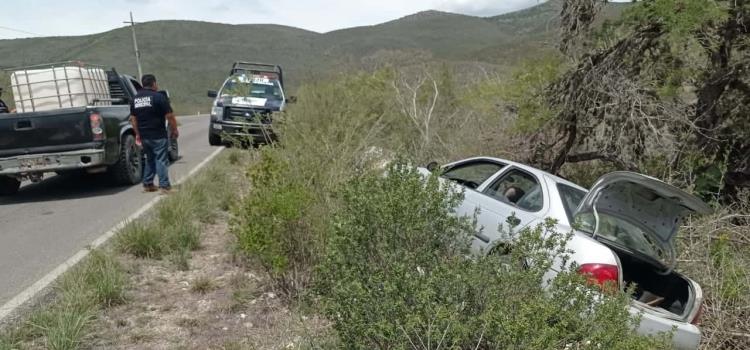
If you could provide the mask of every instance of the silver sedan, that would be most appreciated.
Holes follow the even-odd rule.
[[[684,215],[709,213],[711,209],[699,199],[652,177],[629,172],[614,172],[601,177],[589,191],[571,182],[538,169],[506,160],[488,157],[480,157],[458,161],[441,167],[440,172],[442,178],[465,189],[465,197],[458,210],[459,215],[477,215],[478,225],[483,228],[473,238],[472,249],[480,253],[488,253],[511,244],[512,240],[500,225],[510,223],[518,230],[541,223],[547,218],[556,219],[560,232],[571,232],[574,221],[579,224],[567,246],[572,252],[571,259],[579,266],[579,271],[598,283],[614,283],[624,290],[631,284],[637,285],[630,309],[631,313],[642,315],[638,331],[643,334],[675,331],[673,341],[677,349],[697,349],[701,336],[698,325],[703,299],[701,287],[694,281],[675,271],[675,255],[674,240]],[[550,277],[557,273],[550,270]]]

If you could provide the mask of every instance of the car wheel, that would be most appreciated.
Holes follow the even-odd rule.
[[[209,144],[212,146],[221,146],[222,144],[222,140],[220,135],[209,133]]]
[[[16,194],[20,188],[21,183],[18,179],[11,177],[4,176],[0,176],[0,196],[7,196]]]
[[[127,185],[133,185],[139,183],[142,177],[142,159],[141,152],[135,141],[135,136],[128,134],[123,137],[121,147],[119,160],[111,169],[115,180],[118,184]]]

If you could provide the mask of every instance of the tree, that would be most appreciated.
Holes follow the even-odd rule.
[[[603,0],[563,0],[561,8],[561,35],[559,48],[570,68],[548,84],[543,100],[555,114],[544,133],[554,132],[555,137],[536,146],[541,149],[531,161],[556,173],[567,163],[597,160],[609,162],[620,168],[654,173],[672,180],[699,184],[698,192],[732,194],[740,187],[750,187],[750,134],[748,69],[750,65],[750,27],[747,23],[750,9],[745,0],[644,0],[631,5],[616,22],[594,25]]]

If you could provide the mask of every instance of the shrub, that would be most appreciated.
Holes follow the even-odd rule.
[[[317,263],[319,242],[305,219],[311,204],[312,197],[307,188],[297,181],[297,178],[284,176],[288,173],[284,160],[274,150],[264,150],[259,161],[250,171],[249,177],[252,183],[251,192],[236,209],[232,230],[237,237],[238,248],[244,253],[256,259],[269,274],[278,287],[288,294],[293,294],[305,287],[309,280],[309,270]]]
[[[321,297],[324,311],[333,324],[345,348],[378,349],[405,348],[446,349],[468,348],[479,349],[543,349],[573,347],[648,349],[664,347],[662,340],[636,336],[626,306],[629,300],[626,294],[606,298],[585,286],[581,277],[574,273],[563,273],[544,289],[544,277],[554,258],[564,258],[563,244],[568,235],[555,232],[553,222],[520,232],[511,259],[530,261],[525,268],[507,264],[507,259],[497,255],[471,257],[468,242],[475,228],[470,219],[451,216],[462,195],[440,185],[435,175],[426,180],[417,171],[402,165],[390,166],[387,177],[367,176],[354,180],[343,192],[343,203],[332,227],[329,249],[319,271],[316,288]]]

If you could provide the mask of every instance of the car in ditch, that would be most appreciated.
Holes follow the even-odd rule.
[[[275,141],[277,136],[274,132],[273,125],[275,113],[283,111],[287,104],[294,101],[293,97],[287,100],[284,89],[283,71],[280,66],[260,63],[244,62],[235,62],[229,76],[218,91],[208,90],[208,96],[214,99],[210,116],[210,122],[208,139],[210,145],[217,146],[229,142],[249,142],[253,144],[267,144]]]
[[[703,293],[699,284],[674,270],[676,263],[675,240],[682,219],[685,215],[710,213],[711,209],[699,199],[659,180],[648,176],[630,172],[613,172],[602,177],[588,190],[562,178],[532,167],[507,160],[489,157],[477,157],[454,162],[438,168],[434,163],[426,168],[420,168],[420,172],[438,171],[442,179],[458,186],[464,193],[464,199],[457,209],[457,215],[476,216],[479,229],[472,241],[472,251],[483,254],[506,254],[512,249],[513,237],[503,225],[513,225],[515,232],[542,223],[548,218],[556,219],[558,232],[574,232],[566,247],[572,252],[570,257],[579,271],[595,283],[615,285],[623,291],[634,285],[630,313],[642,315],[638,333],[651,334],[674,331],[673,342],[677,349],[697,349],[701,336],[698,325],[703,303]],[[552,278],[558,270],[549,272],[547,277]]]

